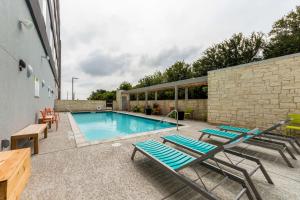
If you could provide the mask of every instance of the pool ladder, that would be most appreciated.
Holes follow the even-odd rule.
[[[176,127],[177,129],[176,130],[178,131],[178,111],[175,109],[171,111],[165,116],[160,120],[161,124],[164,120],[165,122],[165,118],[170,116],[171,114],[175,112],[176,114]]]

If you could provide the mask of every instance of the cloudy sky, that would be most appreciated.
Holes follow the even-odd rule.
[[[67,99],[67,91],[71,95],[71,76],[79,77],[75,84],[76,98],[86,99],[93,90],[100,89],[111,90],[117,88],[122,81],[128,81],[134,84],[146,74],[150,74],[157,70],[162,70],[176,61],[181,60],[191,62],[200,56],[202,51],[209,46],[230,37],[233,33],[240,32],[248,35],[253,31],[260,31],[267,33],[271,28],[273,22],[299,5],[300,0],[168,0],[61,0],[61,7],[62,66],[62,98]]]

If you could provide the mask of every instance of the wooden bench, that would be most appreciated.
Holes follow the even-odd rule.
[[[0,200],[15,200],[20,199],[20,196],[25,187],[28,182],[29,178],[31,174],[31,156],[30,158],[31,152],[29,147],[24,149],[14,150],[10,151],[6,151],[0,152]]]
[[[17,143],[18,140],[25,139],[33,139],[34,143],[34,154],[38,154],[39,150],[39,135],[42,133],[44,133],[44,138],[47,138],[47,132],[48,132],[47,128],[47,124],[32,124],[19,131],[11,136],[11,150],[16,149],[18,148]]]

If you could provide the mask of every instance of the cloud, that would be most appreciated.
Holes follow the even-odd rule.
[[[202,48],[196,47],[190,47],[182,49],[179,49],[179,48],[175,46],[170,48],[162,50],[155,56],[142,55],[140,60],[140,64],[142,65],[153,66],[163,68],[165,68],[173,64],[177,61],[181,61],[183,60],[189,62],[193,59],[200,54],[200,49]]]
[[[179,48],[175,46],[170,48],[162,50],[156,55],[151,56],[146,54],[138,55],[127,54],[115,55],[107,54],[101,51],[102,50],[97,50],[89,54],[84,60],[80,62],[79,66],[80,70],[91,76],[96,77],[100,77],[109,76],[114,74],[135,73],[141,70],[143,73],[147,73],[147,71],[153,71],[148,68],[156,68],[156,70],[161,70],[166,68],[171,65],[175,62],[181,60],[189,61],[197,55],[199,56],[200,48],[192,47],[183,49],[179,49]],[[135,64],[135,60],[139,60],[138,65]],[[142,74],[140,78],[142,78]]]
[[[62,70],[62,97],[66,98],[68,91],[70,95],[72,76],[79,77],[75,82],[76,95],[80,100],[88,97],[92,90],[99,89],[113,90],[123,81],[128,81],[134,84],[141,78],[158,70],[163,70],[180,59],[190,63],[199,58],[203,50],[209,46],[230,37],[233,33],[240,32],[248,34],[254,31],[270,32],[273,22],[293,9],[297,4],[295,0],[246,0],[242,1],[230,0],[215,0],[207,1],[191,0],[187,1],[181,0],[153,0],[149,1],[143,0],[133,0],[129,1],[115,0],[108,1],[104,0],[93,0],[85,1],[63,0],[60,5],[61,9]],[[252,17],[255,12],[255,19]]]
[[[124,54],[116,56],[108,55],[98,50],[94,52],[93,52],[83,60],[80,64],[80,68],[81,68],[83,72],[92,76],[106,76],[114,74],[114,73],[123,71],[124,68],[128,65],[130,56]]]

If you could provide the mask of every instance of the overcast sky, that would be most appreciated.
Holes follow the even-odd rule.
[[[62,98],[66,99],[68,90],[70,100],[71,92],[71,76],[79,77],[75,84],[76,98],[86,99],[93,90],[100,89],[112,90],[117,88],[122,81],[128,81],[134,84],[145,75],[164,69],[178,60],[183,60],[191,62],[199,57],[206,47],[230,37],[233,33],[242,32],[247,35],[254,31],[261,31],[268,34],[274,21],[286,14],[300,4],[300,0],[167,0],[66,0],[61,0],[61,28],[62,50]]]

